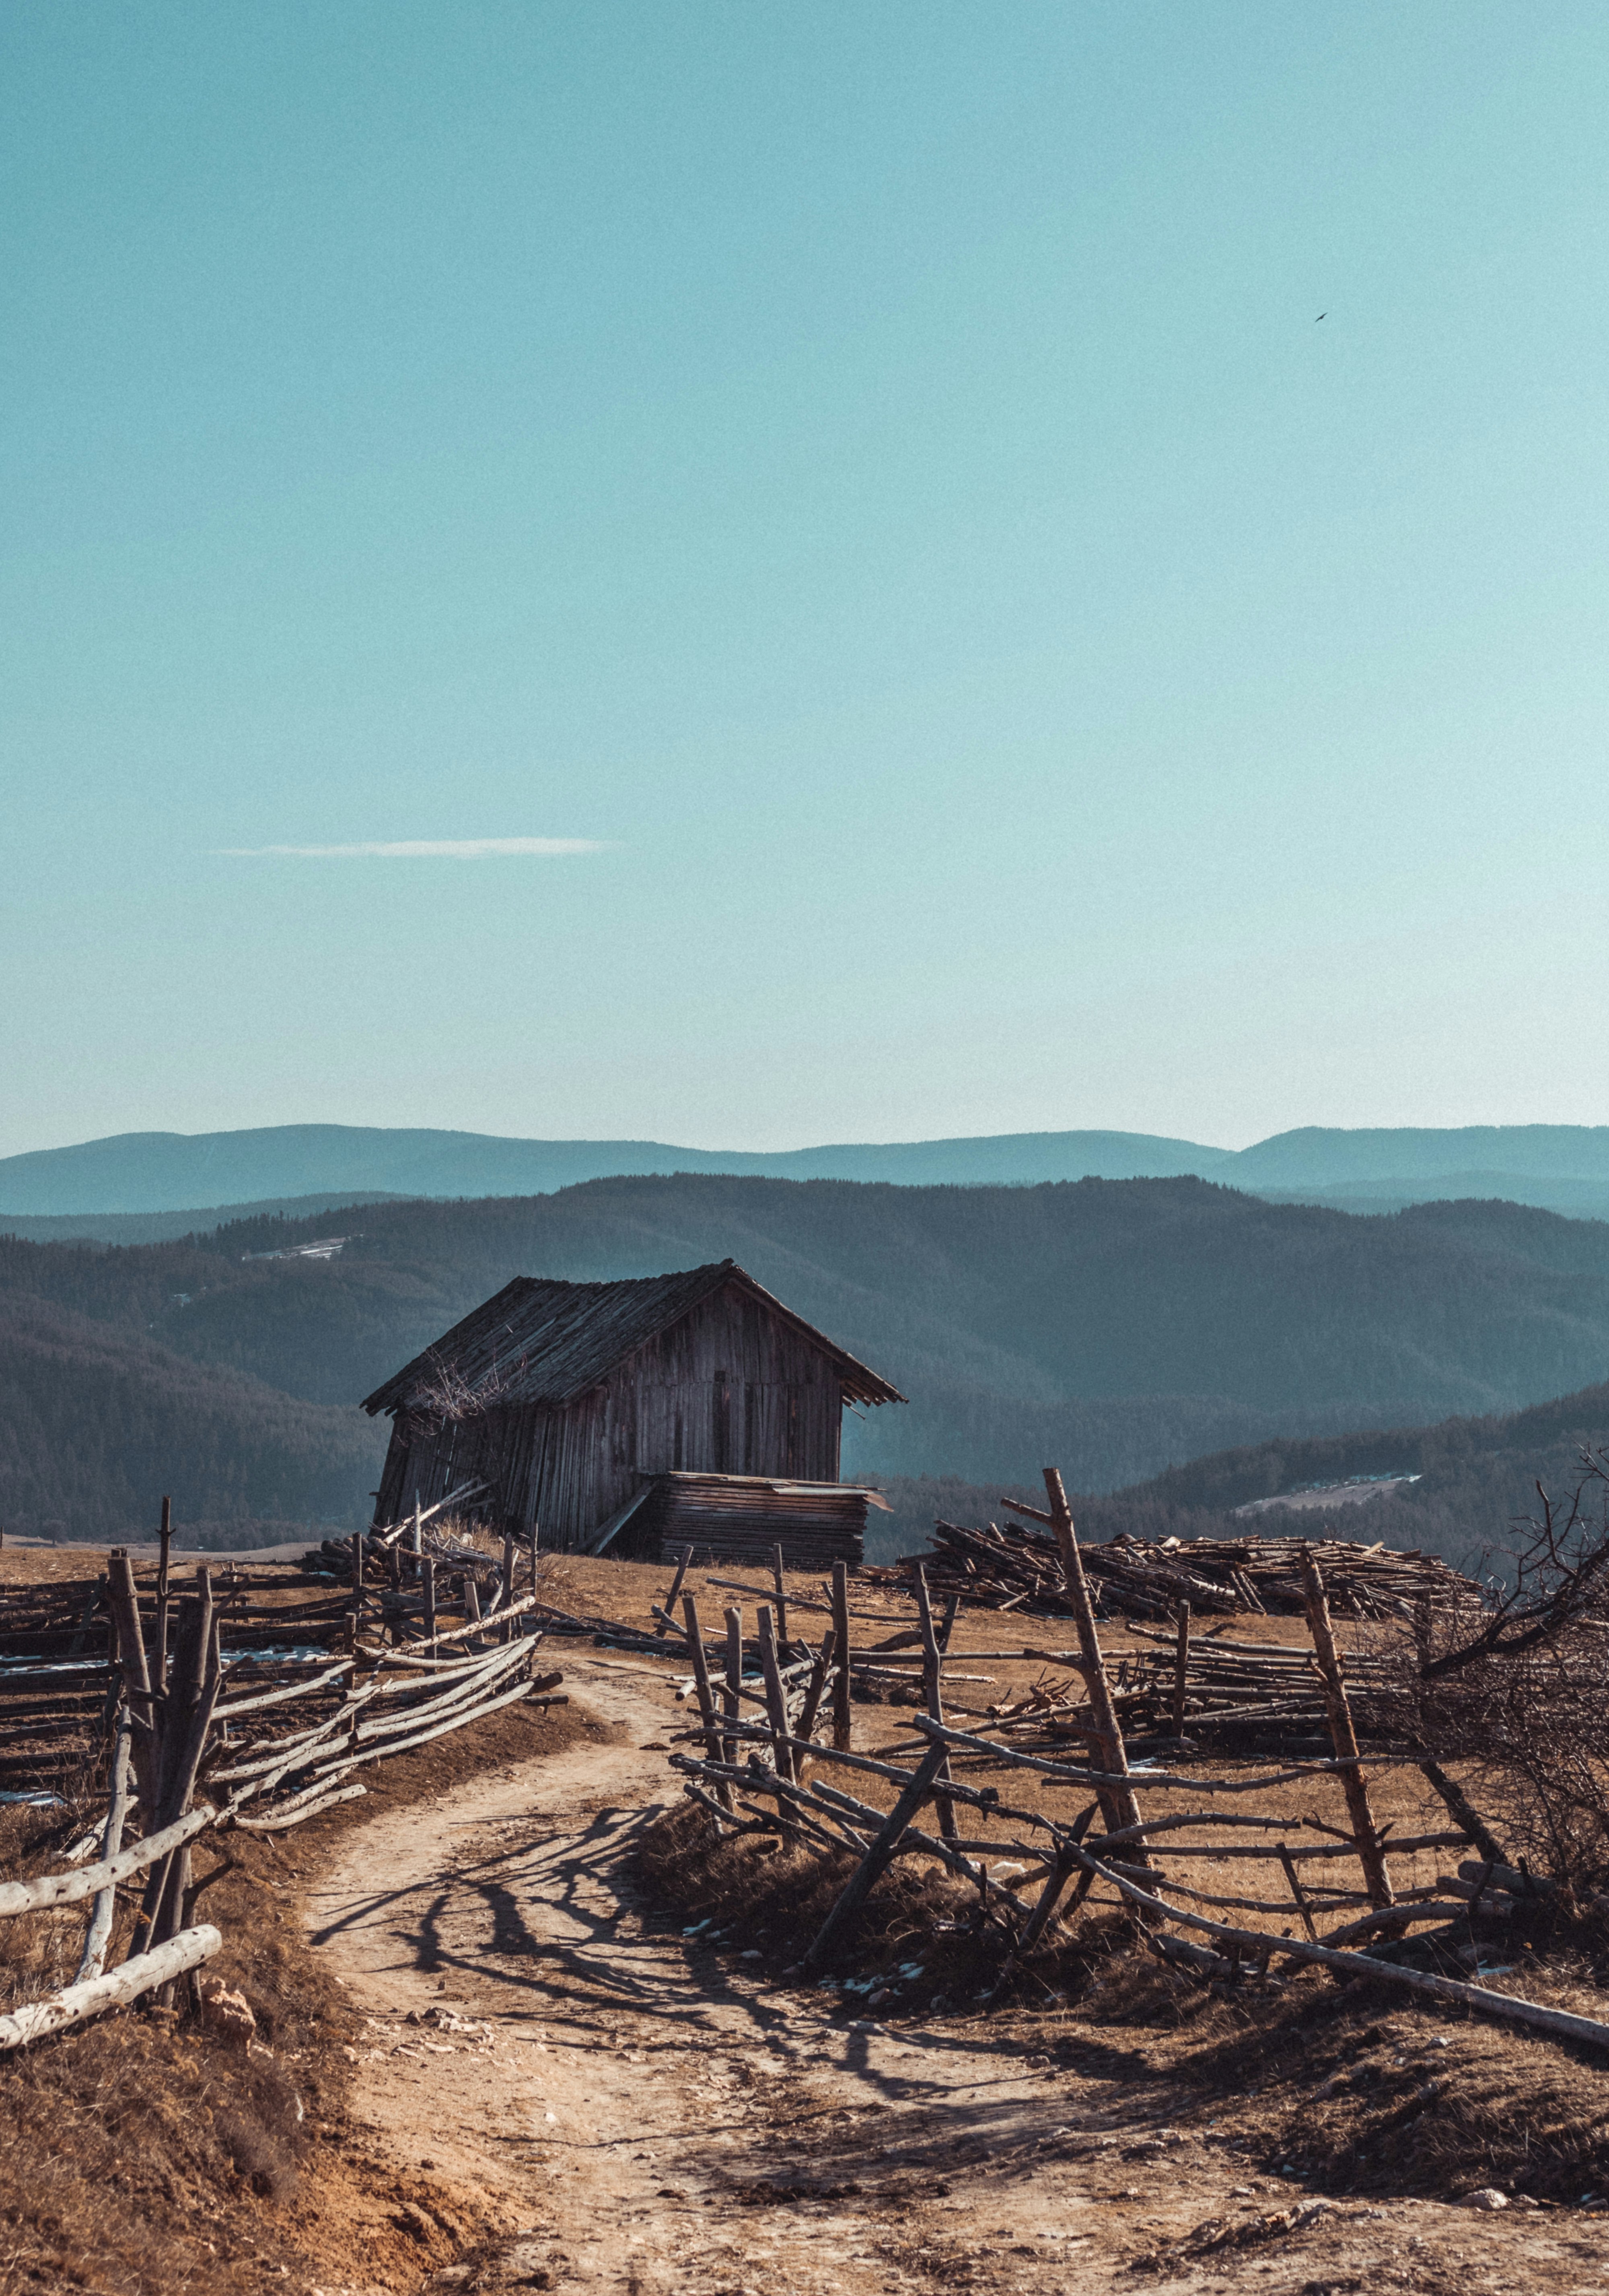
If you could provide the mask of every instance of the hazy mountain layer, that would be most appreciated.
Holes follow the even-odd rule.
[[[1172,1138],[1111,1131],[1052,1132],[886,1144],[843,1144],[770,1153],[699,1150],[656,1142],[523,1140],[457,1132],[331,1126],[293,1126],[206,1135],[135,1134],[0,1160],[0,1214],[34,1225],[50,1218],[94,1221],[89,1231],[109,1241],[134,1240],[114,1225],[119,1217],[177,1215],[184,1228],[209,1225],[226,1213],[278,1209],[287,1198],[460,1197],[549,1193],[596,1177],[689,1172],[889,1182],[907,1185],[1026,1185],[1085,1177],[1212,1177],[1242,1189],[1371,1210],[1436,1197],[1506,1198],[1583,1217],[1609,1213],[1609,1128],[1547,1126],[1358,1130],[1304,1127],[1235,1152]]]
[[[1121,1177],[1202,1173],[1227,1153],[1186,1142],[1114,1132],[1052,1133],[907,1144],[827,1146],[768,1153],[698,1150],[655,1142],[524,1141],[457,1132],[299,1125],[200,1136],[134,1134],[0,1160],[0,1213],[45,1217],[169,1211],[221,1201],[241,1205],[300,1194],[346,1191],[346,1201],[385,1193],[441,1197],[546,1193],[598,1177],[694,1172],[887,1181],[903,1184],[1030,1184],[1092,1175]]]

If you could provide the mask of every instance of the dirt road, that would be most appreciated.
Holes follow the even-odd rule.
[[[595,1718],[591,1734],[565,1751],[349,1833],[308,1902],[314,1938],[370,2021],[356,2105],[407,2197],[398,2206],[425,2259],[466,2209],[492,2231],[473,2260],[439,2271],[425,2285],[701,2296],[892,2296],[943,2287],[1042,2296],[1142,2286],[1167,2296],[1244,2282],[1277,2296],[1332,2296],[1365,2288],[1604,2291],[1609,2257],[1592,2221],[1565,2215],[1482,2217],[1424,2201],[1327,2204],[1234,2152],[1186,2092],[1086,2025],[1071,2058],[1050,2029],[947,2018],[882,2030],[857,2020],[833,1991],[777,1988],[636,1903],[625,1872],[634,1833],[672,1793],[661,1742],[681,1718],[660,1669],[587,1654],[564,1660],[567,1685]],[[326,2296],[419,2285],[384,2272]]]

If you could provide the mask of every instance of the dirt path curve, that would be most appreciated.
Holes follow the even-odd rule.
[[[489,2255],[437,2275],[432,2288],[529,2287],[654,2296],[900,2296],[940,2286],[1037,2296],[1138,2286],[1175,2296],[1241,2278],[1272,2295],[1384,2284],[1422,2290],[1605,2285],[1551,2239],[1423,2202],[1332,2209],[1257,2247],[1181,2265],[1176,2245],[1208,2218],[1285,2209],[1301,2195],[1263,2179],[1184,2118],[1190,2107],[1125,2053],[1109,2065],[1085,2048],[1077,2070],[960,2020],[882,2030],[849,2021],[833,1992],[776,1988],[637,1906],[623,1870],[636,1830],[670,1798],[662,1739],[681,1715],[659,1669],[586,1654],[564,1659],[567,1685],[594,1718],[587,1736],[568,1750],[349,1834],[308,1901],[313,1937],[370,2021],[357,2105],[406,2191],[400,2220],[428,2243],[468,2197],[497,2230]],[[379,2273],[361,2292],[398,2285]]]

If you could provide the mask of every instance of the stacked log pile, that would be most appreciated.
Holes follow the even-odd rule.
[[[1301,1542],[1287,1538],[1143,1542],[1124,1536],[1106,1544],[1083,1546],[1084,1568],[1105,1614],[1161,1620],[1187,1602],[1197,1613],[1300,1615],[1303,1608],[1301,1556],[1310,1552],[1320,1563],[1336,1608],[1349,1617],[1373,1619],[1411,1615],[1416,1605],[1480,1604],[1482,1590],[1435,1554],[1328,1539]],[[934,1593],[997,1609],[1054,1616],[1069,1611],[1055,1538],[1030,1525],[966,1527],[939,1521],[931,1552],[869,1575],[882,1584],[902,1585],[920,1562]]]

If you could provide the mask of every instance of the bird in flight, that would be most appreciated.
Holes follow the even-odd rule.
[[[1327,311],[1318,316],[1314,324],[1318,324],[1327,316]]]

